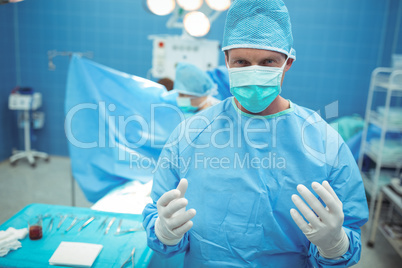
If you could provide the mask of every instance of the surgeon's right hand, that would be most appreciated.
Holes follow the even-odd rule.
[[[193,225],[192,219],[196,213],[195,209],[185,210],[188,203],[184,196],[188,186],[188,181],[185,179],[181,179],[176,189],[167,192],[161,196],[157,203],[157,208],[159,216],[156,220],[155,225],[155,233],[158,239],[164,244],[169,246],[178,244],[183,237],[185,233],[191,229]]]

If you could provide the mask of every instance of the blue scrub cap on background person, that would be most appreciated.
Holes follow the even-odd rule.
[[[180,93],[199,97],[203,96],[212,95],[216,93],[217,86],[207,74],[196,66],[192,64],[186,63],[179,63],[176,68],[176,72],[174,84],[174,90]]]
[[[296,59],[296,52],[293,48],[293,41],[290,18],[287,8],[282,0],[235,0],[228,11],[225,24],[222,49],[224,51],[236,48],[252,48],[276,51],[287,55],[291,58]]]

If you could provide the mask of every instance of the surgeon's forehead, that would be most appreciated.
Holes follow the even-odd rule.
[[[179,93],[179,97],[196,98],[195,97],[197,96],[187,94]]]
[[[229,59],[233,60],[234,59],[248,59],[253,60],[264,59],[268,58],[280,60],[287,57],[286,56],[286,55],[282,53],[274,51],[260,49],[246,48],[233,48],[235,49],[230,49],[228,52]]]

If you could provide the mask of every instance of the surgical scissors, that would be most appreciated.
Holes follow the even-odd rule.
[[[57,230],[59,230],[59,229],[67,217],[67,215],[60,215],[60,221],[57,227]]]
[[[99,226],[98,229],[101,229],[105,226],[108,219],[108,217],[106,217]]]
[[[108,234],[109,231],[111,227],[116,219],[116,217],[113,217],[110,221],[106,228],[105,232],[104,233],[105,235]]]
[[[132,268],[136,267],[135,266],[134,258],[135,254],[135,247],[134,247],[130,255],[126,261],[122,264],[120,268],[122,268],[131,261],[132,265]]]
[[[73,228],[78,222],[85,219],[86,218],[81,218],[77,216],[73,219],[73,220],[70,225],[65,231],[66,232],[67,232]]]
[[[123,219],[120,219],[116,232],[117,233],[119,233],[120,232]]]
[[[50,232],[52,229],[53,225],[54,217],[52,217],[48,225],[47,230]]]
[[[67,232],[72,228],[73,228],[76,223],[77,223],[78,217],[75,217],[68,228],[64,231]]]
[[[89,218],[88,219],[78,230],[78,232],[79,232],[93,221],[93,220],[97,217],[93,216]]]

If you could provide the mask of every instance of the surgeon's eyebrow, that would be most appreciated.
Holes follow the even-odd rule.
[[[287,58],[287,56],[283,54],[277,55],[278,54],[274,55],[268,57],[261,61],[261,62],[266,61],[274,61],[272,62],[277,63],[282,64]]]
[[[282,55],[276,55],[278,54],[274,55],[273,55],[266,58],[266,60],[272,60],[277,62],[281,62],[281,61],[286,59],[286,57],[282,57]]]
[[[234,56],[236,57],[232,57],[231,56],[230,61],[234,61],[232,62],[240,60],[247,61],[249,61],[242,56]]]

